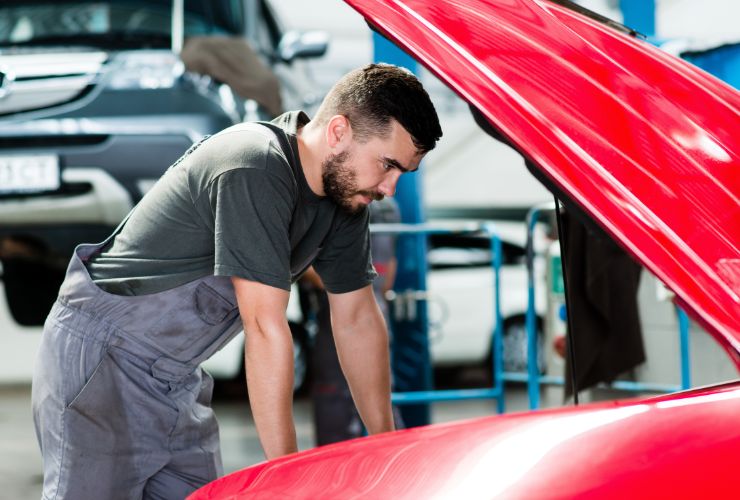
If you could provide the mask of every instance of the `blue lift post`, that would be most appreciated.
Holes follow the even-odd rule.
[[[684,310],[677,306],[677,312],[679,325],[681,357],[681,389],[684,390],[691,388],[690,354],[689,333],[690,321]]]
[[[656,4],[655,0],[620,0],[620,6],[623,16],[623,24],[626,26],[635,30],[649,38],[655,37],[656,31]]]
[[[740,42],[701,51],[689,52],[681,55],[682,58],[721,79],[735,88],[740,90]]]
[[[428,344],[428,322],[426,301],[419,301],[415,317],[411,320],[394,322],[393,327],[393,360],[395,389],[399,391],[429,391],[433,385],[433,377]],[[410,290],[426,290],[427,254],[426,234],[404,234],[398,239],[397,252],[398,265],[395,286],[395,291]],[[422,196],[422,169],[416,173],[401,176],[395,197],[398,202],[403,223],[416,224],[425,222],[425,218]],[[373,61],[388,63],[404,67],[413,72],[417,71],[417,62],[384,37],[373,32]],[[410,427],[430,424],[431,420],[429,404],[424,403],[401,407],[401,412],[406,426]]]

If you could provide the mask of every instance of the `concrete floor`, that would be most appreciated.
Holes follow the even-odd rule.
[[[0,475],[0,497],[16,500],[40,499],[42,479],[40,455],[37,446],[31,414],[30,397],[30,386],[0,386]],[[214,407],[220,423],[223,461],[226,472],[231,472],[262,461],[263,457],[249,407],[245,398],[234,396],[233,392],[227,397],[219,390],[214,399]],[[494,401],[476,401],[436,403],[432,405],[432,419],[434,423],[494,414]],[[300,450],[304,450],[313,447],[314,435],[312,420],[312,410],[310,398],[300,397],[295,402],[295,421]],[[526,410],[528,404],[525,391],[522,386],[511,385],[506,394],[507,411]]]

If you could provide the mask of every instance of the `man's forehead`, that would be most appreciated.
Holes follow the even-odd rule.
[[[415,170],[424,155],[419,151],[412,138],[409,132],[395,120],[391,120],[390,134],[381,142],[385,143],[386,148],[383,153],[383,157],[391,164],[404,170]]]

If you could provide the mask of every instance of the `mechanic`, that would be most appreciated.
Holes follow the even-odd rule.
[[[387,329],[371,288],[375,273],[370,260],[367,204],[394,193],[400,174],[416,170],[423,155],[434,147],[442,133],[434,107],[419,81],[410,73],[393,65],[375,64],[349,72],[329,92],[312,121],[302,111],[289,112],[268,123],[250,123],[233,126],[193,146],[165,174],[104,243],[77,246],[58,297],[46,323],[33,381],[33,412],[44,465],[44,498],[102,499],[154,497],[178,499],[222,474],[217,423],[210,406],[212,379],[198,366],[244,328],[248,396],[261,443],[268,460],[298,450],[292,414],[293,361],[291,335],[285,315],[291,283],[312,263],[328,292],[337,351],[361,418],[370,434],[393,430]]]

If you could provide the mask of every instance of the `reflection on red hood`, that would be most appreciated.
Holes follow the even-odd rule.
[[[740,368],[740,106],[740,94],[712,76],[643,42],[547,0],[426,1],[420,0],[347,0],[367,21],[417,59],[466,100],[474,105],[519,151],[532,161],[551,185],[575,202],[676,293],[679,302],[721,342]]]
[[[189,500],[305,498],[338,499],[361,498],[393,499],[462,498],[584,498],[728,498],[738,475],[740,434],[737,418],[740,413],[740,382],[717,389],[693,391],[636,403],[615,402],[490,417],[413,429],[326,446],[268,462],[228,475],[197,491]]]

